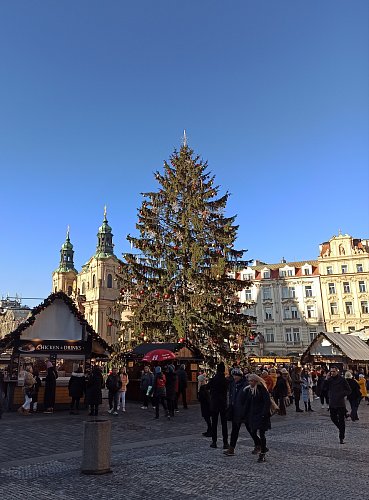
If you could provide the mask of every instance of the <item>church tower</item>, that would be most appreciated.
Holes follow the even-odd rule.
[[[108,224],[106,207],[105,206],[103,222],[98,230],[96,252],[82,268],[81,272],[77,275],[77,299],[80,308],[83,312],[87,321],[91,324],[95,331],[110,344],[117,342],[117,334],[118,330],[114,321],[116,315],[114,307],[115,302],[119,295],[119,291],[115,277],[121,264],[119,260],[114,254],[114,249],[112,229]]]
[[[75,292],[77,274],[77,271],[74,267],[74,252],[72,243],[70,242],[69,227],[68,225],[66,239],[61,248],[60,253],[60,261],[59,266],[54,272],[52,276],[53,288],[53,292],[63,291],[65,293],[70,296]]]

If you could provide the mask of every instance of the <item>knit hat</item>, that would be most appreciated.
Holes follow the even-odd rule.
[[[217,372],[224,373],[225,373],[225,366],[224,362],[220,362],[217,366]]]
[[[350,371],[346,371],[345,376],[346,379],[352,379],[353,377],[352,373]]]
[[[365,378],[364,374],[359,374],[359,379]]]
[[[156,367],[155,368],[155,374],[157,374],[161,373],[161,368],[162,367],[158,366]]]
[[[47,369],[54,366],[53,365],[51,362],[52,361],[47,361],[46,365]]]
[[[200,383],[205,382],[206,379],[205,375],[199,375],[198,378],[198,382]]]
[[[286,368],[282,368],[281,371],[282,374],[288,374],[288,372]]]
[[[233,368],[231,372],[231,375],[234,376],[243,377],[243,374],[241,369],[239,368]]]

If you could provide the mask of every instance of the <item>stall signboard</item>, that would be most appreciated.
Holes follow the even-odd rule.
[[[64,354],[81,354],[85,352],[86,342],[82,341],[49,340],[43,340],[28,340],[22,343],[18,348],[18,352],[25,354],[57,353]]]

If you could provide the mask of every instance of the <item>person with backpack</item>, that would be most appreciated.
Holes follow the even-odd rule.
[[[114,367],[108,377],[106,382],[106,386],[108,390],[108,395],[109,407],[108,414],[118,415],[117,406],[118,408],[119,392],[122,385],[122,382],[116,368]]]
[[[168,419],[169,421],[170,417],[166,401],[166,376],[163,374],[160,366],[155,367],[155,373],[152,391],[153,399],[154,397],[155,411],[155,419],[159,419],[159,407],[161,403]]]

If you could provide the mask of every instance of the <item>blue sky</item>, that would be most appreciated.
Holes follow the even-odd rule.
[[[309,0],[236,0],[228,3],[223,0],[94,1],[19,0],[0,4],[0,207],[2,214],[0,253],[0,293],[21,294],[25,297],[46,297],[51,290],[51,273],[56,267],[68,223],[78,269],[95,251],[97,229],[101,222],[105,202],[114,232],[117,256],[128,249],[126,233],[134,233],[136,210],[141,202],[140,192],[156,188],[153,173],[180,143],[183,129],[187,130],[190,145],[205,158],[223,189],[232,193],[227,212],[238,214],[239,231],[238,246],[249,250],[247,256],[270,262],[316,258],[319,244],[341,230],[360,238],[368,237],[368,27],[369,5],[366,0]]]

